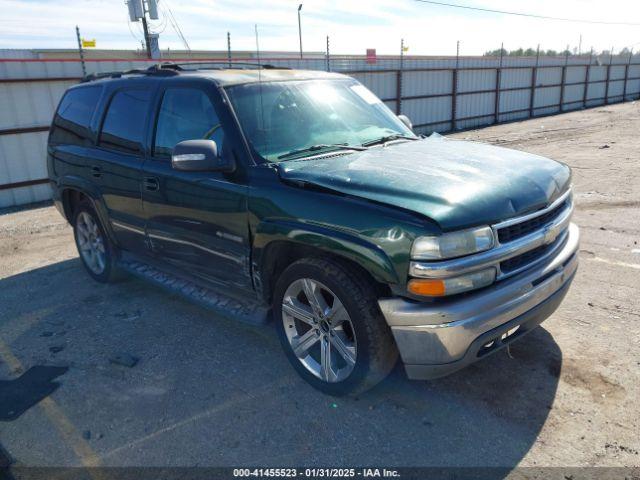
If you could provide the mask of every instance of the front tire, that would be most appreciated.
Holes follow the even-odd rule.
[[[289,360],[300,376],[315,388],[325,393],[336,396],[360,393],[372,387],[386,377],[397,361],[398,353],[390,330],[379,309],[373,288],[364,277],[336,261],[312,258],[306,258],[293,263],[282,273],[275,287],[273,309],[279,338]]]
[[[79,255],[85,269],[94,280],[103,283],[111,283],[121,279],[123,275],[116,265],[117,257],[116,249],[107,236],[97,214],[89,201],[85,200],[79,204],[74,213],[73,222],[74,236]]]

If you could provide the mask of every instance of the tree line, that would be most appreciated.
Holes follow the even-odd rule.
[[[530,48],[525,49],[521,48],[513,50],[509,50],[502,48],[504,49],[497,49],[485,52],[483,56],[536,56],[537,52],[536,49]],[[540,56],[565,56],[578,55],[578,49],[574,48],[572,51],[567,49],[558,51],[551,49],[546,50],[542,49],[540,51]],[[599,52],[595,51],[592,53],[596,56],[607,56],[611,54],[611,50],[603,50]],[[614,54],[623,56],[633,53],[626,47]],[[581,52],[582,55],[589,54],[588,50],[587,52]]]

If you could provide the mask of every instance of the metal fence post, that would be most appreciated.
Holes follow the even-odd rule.
[[[397,72],[396,84],[397,88],[396,97],[396,114],[400,115],[402,111],[401,107],[402,105],[402,92],[403,70],[404,44],[404,41],[405,40],[401,39],[401,43],[400,62],[399,68]]]
[[[457,41],[456,54],[456,62],[455,67],[452,71],[452,77],[451,108],[451,130],[455,131],[457,124],[457,87],[458,79],[459,57],[459,51],[460,43],[461,42]]]
[[[326,39],[326,68],[327,72],[330,72],[330,56],[329,41],[329,37],[327,34]]]
[[[585,77],[583,95],[583,108],[586,108],[587,104],[587,102],[588,90],[590,82],[590,71],[592,62],[593,52],[593,46],[590,51],[589,59],[589,63],[586,67],[585,73]]]
[[[626,101],[627,91],[628,75],[631,62],[633,55],[633,47],[630,52],[629,58],[627,63],[625,66],[624,82],[623,87],[623,102]]]
[[[402,70],[397,70],[396,73],[396,114],[399,115],[401,114],[402,94]]]
[[[537,78],[537,73],[539,62],[540,50],[540,46],[538,43],[537,49],[535,66],[532,68],[530,97],[529,114],[530,118],[533,118],[534,114],[534,108],[536,88]]]
[[[610,61],[608,65],[607,66],[606,72],[605,89],[604,104],[607,105],[609,104],[609,96],[610,78],[610,74],[612,62],[613,52],[613,48],[612,46],[610,53]]]
[[[561,114],[564,110],[565,87],[566,82],[567,70],[569,54],[569,46],[568,44],[565,53],[565,64],[562,68],[561,86],[560,101],[559,110]]]
[[[83,51],[81,38],[79,28],[80,27],[76,26],[76,32],[78,45],[79,53],[83,75],[83,77],[86,77],[87,73],[86,72],[86,68],[84,58],[84,53]]]
[[[499,66],[496,72],[495,102],[494,111],[494,123],[499,123],[500,103],[501,81],[502,70],[503,62],[504,44],[501,42],[500,57]]]

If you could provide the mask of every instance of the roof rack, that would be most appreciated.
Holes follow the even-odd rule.
[[[134,69],[123,71],[100,72],[87,75],[81,80],[81,83],[89,82],[105,78],[120,78],[125,75],[150,75],[171,76],[179,74],[174,70],[161,68],[157,65],[154,65],[146,69]]]
[[[182,62],[178,63],[172,62],[166,62],[153,65],[146,69],[133,69],[125,71],[116,71],[93,73],[85,76],[81,81],[82,83],[89,82],[105,78],[120,78],[126,75],[137,75],[172,76],[178,75],[181,72],[190,70],[182,67],[192,65],[225,65],[222,67],[215,67],[215,69],[242,68],[285,69],[291,69],[288,67],[282,67],[269,64],[263,64],[248,62],[207,61],[198,61],[194,62]]]
[[[289,67],[277,66],[270,64],[262,64],[255,62],[240,62],[234,61],[215,60],[211,61],[166,62],[156,65],[160,68],[174,69],[180,71],[186,70],[182,66],[197,65],[224,65],[220,67],[216,67],[216,69],[241,68],[252,68],[275,69],[290,69]]]

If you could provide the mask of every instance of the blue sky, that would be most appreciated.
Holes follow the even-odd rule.
[[[403,36],[411,54],[450,55],[455,53],[456,40],[461,40],[461,53],[471,55],[498,48],[503,40],[506,48],[533,47],[540,42],[542,48],[563,49],[566,45],[577,46],[582,33],[584,51],[594,46],[597,50],[635,46],[640,51],[640,27],[605,26],[532,19],[456,9],[420,3],[413,0],[309,0],[302,3],[303,48],[310,51],[324,51],[326,34],[330,36],[332,53],[363,54],[366,48],[376,48],[380,54],[398,54],[400,41]],[[159,0],[163,20],[153,23],[152,28],[160,33],[161,48],[183,49],[183,45],[166,18],[168,9],[172,11],[192,49],[224,50],[226,46],[226,32],[231,31],[233,49],[255,49],[254,24],[258,23],[262,50],[298,50],[297,1],[283,0],[263,1],[245,0]],[[84,38],[96,38],[99,48],[132,49],[139,47],[142,36],[140,25],[129,23],[124,0],[0,0],[0,48],[75,48],[75,25],[79,24]],[[611,21],[640,22],[640,9],[636,0],[450,0],[458,4],[555,16]]]

